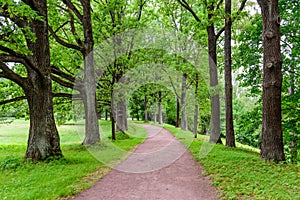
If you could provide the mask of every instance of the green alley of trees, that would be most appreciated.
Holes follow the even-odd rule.
[[[278,162],[282,161],[299,162],[300,139],[299,112],[299,42],[300,6],[298,0],[256,0],[207,0],[201,1],[179,0],[132,0],[128,1],[76,0],[0,0],[0,120],[7,117],[24,118],[31,120],[25,159],[42,160],[52,157],[63,157],[57,126],[71,120],[83,120],[85,125],[83,145],[96,145],[101,143],[98,120],[101,117],[112,122],[112,140],[116,140],[116,133],[126,133],[128,128],[127,119],[150,121],[173,124],[184,130],[193,130],[195,138],[199,134],[210,134],[210,142],[222,143],[221,137],[226,137],[226,146],[235,147],[235,141],[261,149],[261,159]],[[75,102],[81,102],[77,108]]]

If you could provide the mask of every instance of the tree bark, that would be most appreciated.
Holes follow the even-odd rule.
[[[145,92],[144,96],[145,94],[144,99],[144,122],[148,122],[148,109],[147,105],[148,101],[146,94],[146,88],[144,92]]]
[[[176,106],[176,126],[175,127],[179,128],[180,124],[180,102],[177,96],[177,100],[175,101],[177,101]]]
[[[108,111],[109,110],[105,109],[105,121],[109,120],[108,119]]]
[[[115,121],[115,113],[114,98],[114,92],[112,89],[111,94],[111,113],[110,111],[111,126],[112,140],[116,140],[116,136]]]
[[[198,91],[199,78],[198,74],[196,74],[195,83],[195,95],[196,99],[194,115],[194,125],[193,130],[194,138],[197,138],[198,121],[199,112],[198,97],[197,99]]]
[[[135,118],[134,113],[134,109],[132,109],[131,118],[133,122],[134,120],[134,116]]]
[[[119,100],[117,104],[117,108],[116,125],[116,131],[120,131],[124,132],[128,130],[127,122],[127,118],[126,103],[124,100]],[[120,98],[122,98],[121,95]]]
[[[82,144],[95,144],[100,141],[99,127],[96,108],[96,85],[95,80],[94,61],[93,48],[94,44],[93,37],[92,25],[91,14],[91,6],[89,0],[82,0],[81,2],[83,9],[83,18],[82,23],[84,31],[84,50],[83,54],[84,58],[84,89],[85,123],[85,138]]]
[[[163,124],[163,120],[162,107],[162,93],[163,92],[159,91],[158,96],[158,120],[159,124]]]
[[[220,136],[221,129],[220,128],[220,104],[219,95],[218,91],[214,91],[216,90],[215,88],[218,84],[217,60],[217,55],[216,50],[217,46],[216,41],[216,36],[215,31],[214,24],[209,25],[211,26],[207,26],[208,40],[209,59],[210,77],[210,87],[214,88],[210,95],[211,105],[211,122],[210,129],[210,142],[214,142],[222,144],[222,142]],[[208,19],[211,20],[214,14],[210,13],[208,15]],[[208,7],[210,11],[214,11],[214,6],[212,5]]]
[[[233,147],[235,147],[235,138],[233,122],[232,103],[232,68],[231,47],[231,30],[232,26],[231,11],[231,0],[225,0],[225,11],[226,15],[225,24],[225,40],[224,49],[225,71],[224,69],[225,77],[225,91],[226,123],[226,146]]]
[[[184,73],[182,76],[182,83],[181,100],[181,129],[184,130],[188,130],[187,120],[186,109],[186,96],[187,84],[186,82],[187,74]]]
[[[263,54],[263,105],[262,128],[261,159],[268,160],[274,160],[276,163],[285,160],[283,145],[282,126],[281,122],[282,118],[281,113],[281,105],[282,71],[282,66],[283,60],[280,51],[280,18],[278,15],[278,0],[271,1],[267,0],[257,0],[261,8],[263,27],[262,33],[264,53]]]
[[[53,156],[61,157],[62,153],[60,147],[60,140],[54,119],[52,97],[52,83],[51,79],[50,56],[48,36],[47,1],[28,1],[27,3],[39,13],[39,15],[43,17],[43,21],[35,20],[29,22],[29,26],[37,39],[34,41],[27,40],[27,45],[32,54],[28,56],[34,66],[38,70],[28,69],[28,76],[27,81],[23,83],[23,89],[26,95],[28,101],[30,116],[30,125],[28,142],[25,159],[39,160],[43,160]]]
[[[49,157],[61,157],[62,155],[60,147],[60,140],[58,132],[55,123],[53,111],[52,97],[51,92],[52,90],[50,74],[43,77],[39,77],[39,79],[33,80],[36,78],[30,78],[30,82],[31,88],[25,90],[29,107],[30,115],[30,127],[29,131],[28,144],[26,152],[26,159],[39,160],[43,160]]]

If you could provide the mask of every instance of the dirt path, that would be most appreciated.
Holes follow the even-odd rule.
[[[218,199],[216,189],[211,184],[210,178],[201,176],[203,170],[183,145],[177,141],[171,133],[164,129],[151,125],[142,125],[147,129],[148,139],[137,147],[135,151],[124,161],[108,174],[96,183],[94,186],[75,197],[75,199],[90,200],[166,200],[202,200]]]

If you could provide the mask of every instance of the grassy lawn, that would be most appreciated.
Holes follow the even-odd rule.
[[[26,151],[26,144],[28,133],[28,121],[17,120],[8,125],[0,124],[0,199],[23,199],[56,199],[76,194],[85,189],[93,185],[92,184],[111,170],[107,165],[114,166],[110,163],[115,163],[120,160],[125,158],[134,147],[145,139],[146,133],[145,128],[132,124],[129,125],[129,136],[118,135],[119,141],[111,142],[109,138],[110,128],[110,123],[105,121],[100,121],[102,144],[96,147],[91,147],[87,148],[81,145],[81,139],[76,131],[76,126],[72,125],[64,125],[59,127],[61,142],[61,147],[64,155],[63,159],[39,163],[35,164],[31,163],[23,163],[23,159]]]
[[[257,150],[250,150],[241,145],[244,148],[229,148],[222,145],[215,145],[209,154],[203,158],[199,153],[202,145],[205,144],[206,136],[201,136],[188,145],[189,149],[197,160],[204,166],[205,170],[204,175],[209,175],[213,180],[213,185],[217,187],[220,192],[221,199],[271,199],[290,200],[300,199],[300,166],[289,164],[276,164],[269,162],[262,161]],[[182,137],[183,134],[192,135],[192,133],[184,132],[169,125],[164,126],[173,133],[178,139],[180,134],[180,140],[184,142],[189,141],[190,136],[186,136],[187,140]]]

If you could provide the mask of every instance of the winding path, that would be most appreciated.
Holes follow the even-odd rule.
[[[171,133],[166,130],[156,126],[150,125],[143,125],[147,130],[148,138],[141,144],[137,148],[129,157],[118,165],[108,174],[101,179],[92,187],[76,196],[74,199],[81,200],[203,200],[211,200],[218,199],[216,190],[211,184],[209,177],[201,175],[203,170],[184,145],[177,141]]]

